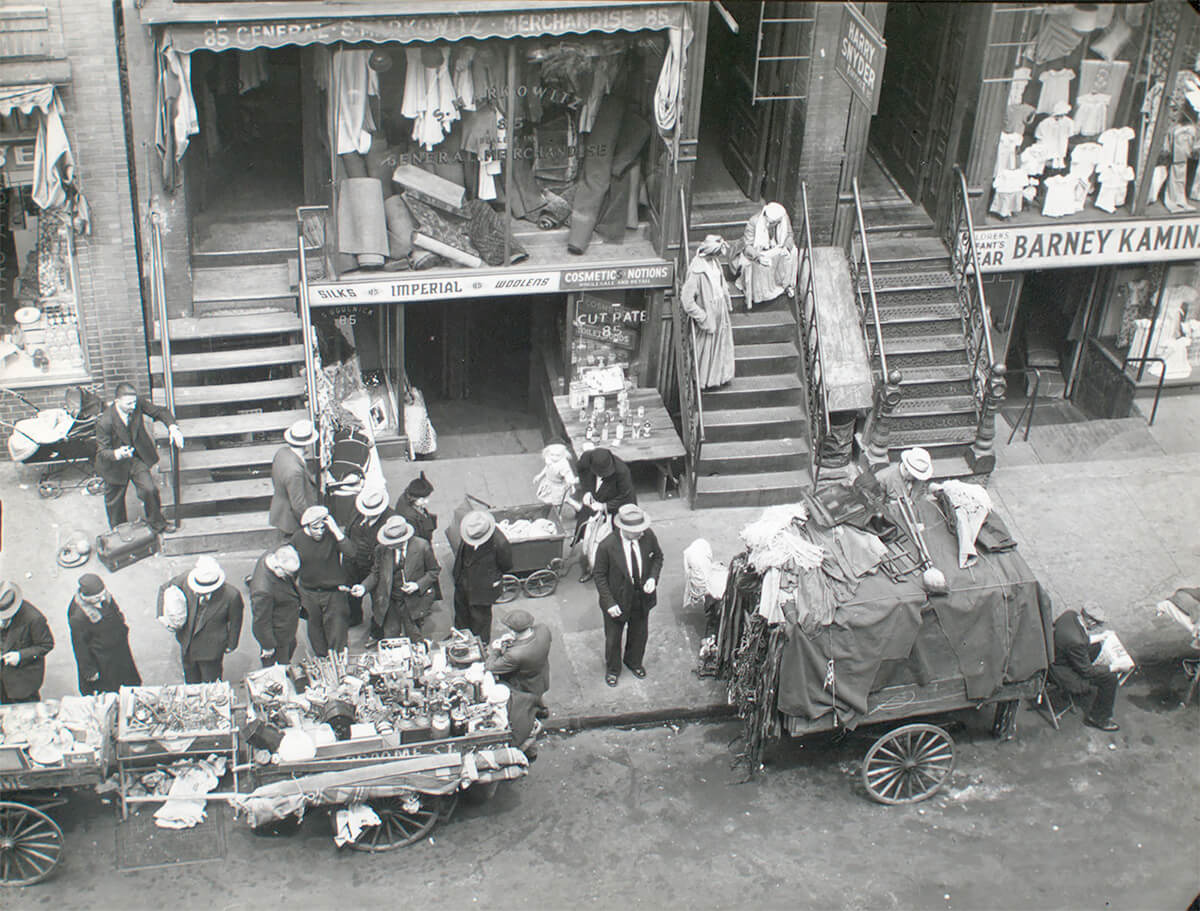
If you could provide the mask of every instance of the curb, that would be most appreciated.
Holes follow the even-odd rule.
[[[700,706],[674,707],[607,714],[573,715],[553,718],[542,723],[546,732],[563,734],[599,728],[663,724],[673,722],[722,720],[736,716],[735,707],[723,702]]]

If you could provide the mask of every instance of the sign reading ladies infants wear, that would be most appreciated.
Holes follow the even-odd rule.
[[[843,15],[839,28],[835,57],[835,69],[873,116],[877,112],[881,86],[881,80],[886,52],[886,43],[881,34],[851,4],[846,3],[843,8]]]
[[[1048,225],[982,230],[976,232],[976,248],[982,272],[1000,272],[1076,266],[1092,266],[1138,262],[1200,259],[1200,217],[1093,224]]]

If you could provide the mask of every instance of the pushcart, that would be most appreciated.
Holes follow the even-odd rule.
[[[459,526],[463,517],[469,512],[479,509],[488,510],[497,523],[505,522],[547,520],[556,527],[553,534],[510,541],[513,564],[511,571],[502,577],[502,590],[496,603],[510,602],[522,593],[531,598],[547,597],[555,592],[559,581],[566,573],[562,549],[567,536],[563,526],[560,507],[539,503],[497,509],[469,492],[454,512],[453,520],[446,529],[445,533],[453,551],[457,552],[460,541]]]
[[[95,472],[94,464],[97,451],[94,426],[103,410],[103,400],[82,387],[70,387],[65,391],[63,407],[40,409],[21,393],[0,386],[0,392],[16,398],[33,410],[34,415],[11,423],[0,421],[0,425],[9,428],[8,450],[13,461],[43,467],[38,477],[37,491],[42,498],[59,497],[64,489],[86,488],[89,494],[103,493],[104,482]],[[63,477],[69,470],[81,477],[75,484],[64,484]]]

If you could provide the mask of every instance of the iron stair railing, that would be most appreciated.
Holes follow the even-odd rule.
[[[705,435],[702,395],[696,356],[695,330],[691,319],[683,309],[681,291],[689,266],[690,244],[688,232],[688,214],[684,189],[679,187],[680,227],[678,257],[673,286],[674,298],[673,317],[677,367],[676,373],[680,403],[680,415],[686,453],[685,468],[689,506],[694,509],[696,500],[696,483]]]
[[[165,405],[171,413],[175,415],[175,403],[172,360],[165,286],[165,276],[162,237],[161,214],[152,209],[148,217],[150,232],[150,289],[152,304],[158,328]],[[177,528],[181,522],[181,477],[180,454],[173,441],[168,438],[167,446],[171,462],[172,488],[173,495],[172,518]]]
[[[853,197],[856,217],[855,232],[851,237],[850,266],[858,302],[862,329],[869,357],[878,354],[880,364],[879,382],[886,381],[889,374],[869,245],[858,181],[856,176],[852,182]],[[872,338],[876,347],[872,353]]]
[[[320,226],[321,247],[326,276],[333,276],[333,266],[328,244],[327,222],[330,210],[328,206],[315,206],[297,207],[298,247],[298,307],[301,324],[305,362],[305,382],[307,405],[310,419],[316,427],[318,416],[314,352],[317,343],[312,324],[308,282],[307,231],[314,226]]]
[[[824,357],[818,322],[814,277],[815,268],[806,182],[801,183],[801,222],[797,294],[789,299],[796,328],[797,344],[800,354],[799,378],[805,391],[809,434],[810,467],[815,485],[819,478],[820,466],[819,451],[830,431],[828,396],[824,380]]]

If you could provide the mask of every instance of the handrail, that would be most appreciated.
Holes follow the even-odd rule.
[[[162,243],[161,214],[152,208],[148,216],[150,228],[150,291],[157,322],[161,357],[165,405],[174,416],[175,404],[168,316],[166,304],[165,279]],[[173,441],[168,438],[168,448],[171,461],[173,500],[173,518],[177,527],[180,522],[181,484],[179,454]]]
[[[681,223],[680,268],[676,270],[676,274],[686,277],[690,247],[690,241],[688,229],[688,216],[683,186],[679,186]],[[704,441],[704,419],[698,363],[694,355],[696,348],[695,328],[689,320],[689,332],[691,343],[693,370],[693,379],[696,385],[696,405],[699,424],[699,443]]]
[[[1138,362],[1142,363],[1143,369],[1145,363],[1155,362],[1160,364],[1161,369],[1159,373],[1151,414],[1148,420],[1148,426],[1153,426],[1159,404],[1162,390],[1164,385],[1166,369],[1166,361],[1162,357],[1126,357],[1121,371],[1124,372],[1129,363],[1134,362]]]
[[[975,240],[975,231],[970,204],[970,192],[967,185],[965,175],[960,166],[956,164],[954,170],[958,178],[959,199],[965,220],[966,233],[965,238],[967,243],[970,266],[973,273],[976,292],[984,314],[988,310],[982,283],[981,274]],[[987,356],[989,365],[994,364],[995,360],[989,319],[984,319],[982,324]]]
[[[682,306],[681,290],[686,277],[690,247],[688,228],[688,215],[684,190],[682,185],[679,189],[679,203],[680,225],[678,258],[674,281],[674,314],[677,367],[677,380],[680,394],[681,422],[687,454],[686,466],[689,505],[694,508],[696,497],[696,481],[705,435],[702,394],[696,351],[695,328]]]
[[[305,384],[309,417],[315,423],[317,419],[317,400],[315,378],[315,367],[312,349],[314,342],[308,291],[308,278],[305,236],[305,216],[309,214],[318,214],[322,221],[328,217],[329,207],[325,205],[317,206],[301,206],[296,209],[298,224],[298,297],[305,361]]]
[[[793,312],[801,361],[802,380],[806,394],[809,428],[810,466],[815,484],[819,477],[821,443],[831,432],[827,391],[824,374],[825,360],[818,319],[814,276],[815,268],[806,182],[801,182],[801,247],[799,252],[798,274],[800,285],[790,301]]]
[[[953,275],[959,296],[964,335],[967,342],[972,385],[975,397],[980,406],[980,421],[985,419],[982,407],[989,381],[996,367],[990,326],[991,320],[983,287],[975,239],[973,219],[970,206],[970,195],[961,166],[955,165],[954,172],[957,178],[952,197],[952,216],[949,221],[946,242],[950,252]]]
[[[866,270],[867,284],[876,341],[879,353],[882,379],[886,382],[889,375],[879,312],[868,241],[857,176],[852,179],[853,198],[860,241],[862,248],[862,260]],[[856,282],[858,296],[861,300],[862,292],[860,283]]]
[[[1028,395],[1027,400],[1011,430],[1007,442],[1011,443],[1022,421],[1026,419],[1026,429],[1023,436],[1023,441],[1028,442],[1030,434],[1039,391],[1041,382],[1041,373],[1038,368],[1031,366],[1008,371],[1008,375],[1025,374],[1034,374],[1034,384],[1032,393]]]

